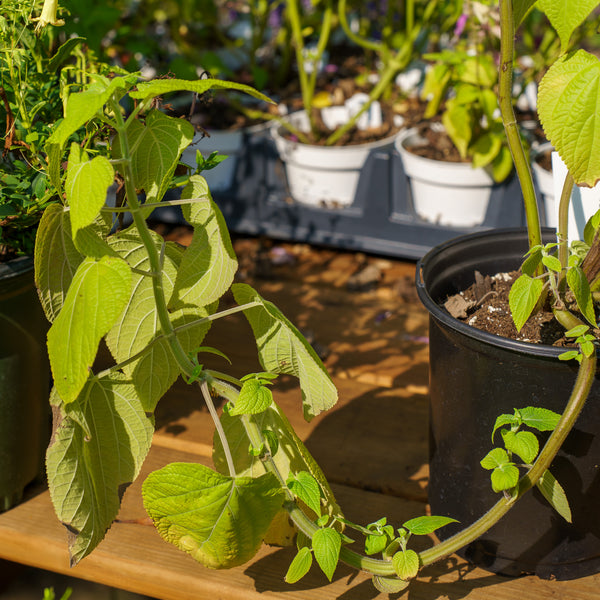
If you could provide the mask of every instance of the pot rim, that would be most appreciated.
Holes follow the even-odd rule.
[[[423,271],[426,267],[428,262],[447,250],[461,245],[467,240],[472,240],[480,238],[487,238],[493,235],[507,236],[527,232],[522,228],[509,228],[505,229],[496,229],[473,233],[454,238],[434,247],[424,256],[417,261],[415,279],[418,296],[430,315],[448,327],[472,339],[521,354],[525,354],[550,358],[556,358],[565,351],[564,348],[515,340],[486,332],[478,329],[453,317],[438,304],[429,294],[423,276]],[[553,229],[543,229],[543,234],[555,234]]]
[[[326,146],[315,144],[308,144],[298,141],[292,141],[280,133],[284,128],[275,121],[271,127],[270,131],[273,138],[278,142],[294,147],[298,146],[310,150],[329,152],[336,151],[342,153],[346,152],[370,150],[376,148],[384,146],[393,145],[397,137],[402,134],[404,130],[381,139],[365,143],[337,146]],[[287,114],[283,119],[288,120],[306,113],[304,109]]]

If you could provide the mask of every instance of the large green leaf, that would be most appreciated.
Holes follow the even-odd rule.
[[[147,416],[133,388],[122,375],[116,373],[98,380],[92,380],[86,384],[77,400],[68,405],[55,408],[55,432],[48,450],[46,463],[50,495],[58,517],[69,530],[71,560],[73,564],[91,552],[103,538],[112,521],[116,518],[124,490],[137,476],[151,443],[153,428],[152,418]]]
[[[131,292],[127,300],[125,309],[108,334],[105,341],[118,364],[128,360],[143,350],[162,333],[155,302],[153,287],[153,278],[142,274],[151,270],[146,250],[136,231],[132,228],[109,238],[110,246],[133,268]],[[152,344],[143,356],[123,367],[123,371],[131,377],[146,410],[153,411],[158,401],[179,376],[180,370],[167,341],[162,339]],[[179,248],[169,243],[165,247],[162,276],[162,287],[167,299],[173,290],[178,266],[182,256]],[[209,321],[180,333],[178,337],[186,350],[190,351],[199,345],[211,325]],[[171,312],[170,317],[174,327],[195,321],[208,314],[205,308],[197,309],[191,308]],[[162,247],[162,238],[157,234],[151,233],[158,250]]]
[[[185,219],[194,227],[193,239],[185,252],[178,272],[174,290],[169,305],[176,307],[187,305],[206,306],[217,300],[229,289],[237,269],[237,262],[225,221],[220,211],[211,199],[206,180],[200,176],[193,176],[182,193],[182,198],[204,198],[182,208]]]
[[[68,291],[61,311],[54,321],[48,333],[48,351],[56,388],[62,400],[66,403],[72,402],[76,399],[87,380],[96,355],[101,338],[109,331],[124,309],[130,295],[131,277],[129,266],[121,259],[110,257],[104,257],[98,261],[87,258],[79,265]]]
[[[186,147],[191,143],[194,133],[193,126],[187,121],[170,117],[159,111],[152,111],[146,118],[144,124],[134,121],[129,127],[128,133],[130,148],[133,153],[132,160],[133,173],[137,188],[143,189],[146,193],[147,201],[152,202],[160,200],[170,185],[171,178],[178,163],[178,158]]]
[[[245,284],[234,284],[232,288],[236,301],[241,305],[257,301],[258,306],[246,309],[244,313],[251,325],[256,339],[260,360],[264,370],[273,373],[289,374],[298,377],[302,391],[304,418],[309,420],[319,413],[332,407],[337,401],[337,391],[323,364],[313,349],[300,333],[272,303],[265,300],[252,288]]]
[[[35,251],[35,278],[42,306],[49,321],[54,321],[62,308],[65,300],[66,294],[75,273],[83,258],[74,245],[71,236],[70,211],[66,211],[60,204],[51,204],[46,209],[39,224],[36,240]]]
[[[560,58],[550,68],[540,83],[538,99],[538,110],[540,119],[546,134],[563,160],[578,185],[593,187],[600,178],[600,116],[598,112],[600,101],[600,60],[582,49],[574,53]]]
[[[572,33],[588,16],[598,4],[598,0],[538,0],[536,5],[538,9],[544,12],[552,25],[557,32],[561,41],[561,49],[563,52],[567,50]]]
[[[150,474],[143,484],[142,492],[145,508],[163,538],[193,556],[197,561],[210,568],[228,568],[245,563],[256,554],[272,520],[283,504],[284,495],[276,476],[267,473],[256,479],[239,477],[233,478],[222,475],[201,464],[173,463],[160,470]]]
[[[78,231],[90,225],[94,222],[105,203],[107,190],[114,180],[114,170],[108,159],[103,156],[97,156],[90,160],[86,152],[81,150],[79,144],[73,143],[69,156],[66,185],[65,189],[71,212],[71,222],[74,239]]]
[[[130,97],[137,99],[144,99],[152,97],[161,96],[168,93],[183,91],[189,91],[198,94],[202,94],[212,89],[224,89],[241,91],[258,99],[268,102],[272,102],[268,97],[247,85],[235,82],[218,80],[209,78],[191,81],[178,79],[158,79],[148,82],[143,82],[138,85],[136,91],[130,93]]]

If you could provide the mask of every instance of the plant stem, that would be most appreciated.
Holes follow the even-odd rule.
[[[567,175],[562,190],[559,204],[558,219],[557,238],[559,243],[558,250],[558,257],[564,270],[567,266],[568,262],[568,223],[569,207],[571,195],[574,185],[574,180],[570,172],[571,171],[567,171]]]
[[[512,79],[514,56],[514,24],[512,0],[500,0],[501,34],[501,51],[499,75],[499,104],[509,147],[520,183],[523,195],[528,231],[529,247],[542,244],[541,229],[536,197],[529,162],[520,137],[512,102]]]
[[[520,479],[517,488],[517,494],[509,499],[503,498],[494,505],[492,509],[474,523],[457,534],[437,545],[420,553],[420,561],[423,566],[430,564],[448,556],[463,547],[474,541],[493,526],[516,502],[526,492],[537,483],[539,479],[550,466],[566,437],[572,428],[583,407],[594,379],[596,364],[596,357],[594,353],[590,358],[583,357],[578,372],[574,387],[566,407],[556,427],[528,473]]]
[[[157,274],[152,279],[155,305],[163,336],[167,339],[171,350],[176,361],[183,374],[195,378],[194,365],[180,343],[170,318],[163,286],[161,253],[157,249],[143,214],[142,209],[135,190],[131,156],[126,130],[119,104],[113,100],[111,106],[115,115],[116,129],[120,143],[121,156],[126,159],[123,170],[127,199],[136,228],[147,253],[151,272]],[[232,458],[227,439],[224,433],[212,402],[206,402],[225,451]],[[228,465],[232,474],[234,474],[233,461],[228,459]]]
[[[227,438],[224,431],[213,401],[206,381],[202,381],[200,384],[200,388],[204,399],[215,426],[223,447],[223,449],[228,467],[230,477],[234,478],[236,476],[236,472],[231,450],[227,442]]]

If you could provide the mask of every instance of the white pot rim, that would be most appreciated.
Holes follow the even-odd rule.
[[[486,168],[473,168],[471,162],[454,162],[437,160],[416,155],[408,150],[407,146],[419,144],[411,144],[411,142],[425,139],[420,136],[417,128],[411,128],[400,133],[396,138],[394,144],[402,159],[405,172],[409,177],[420,178],[431,180],[445,181],[448,185],[474,186],[491,185],[495,183],[493,178]]]
[[[364,143],[341,146],[326,146],[314,144],[307,144],[299,141],[291,140],[281,133],[286,129],[274,122],[271,132],[276,141],[291,146],[298,146],[328,153],[332,151],[345,152],[352,152],[353,150],[366,148],[370,149],[393,144],[398,134],[394,134],[382,139]],[[296,126],[306,133],[307,129],[302,126],[302,121],[306,120],[306,112],[303,110],[289,114],[285,119],[289,121],[301,121]]]

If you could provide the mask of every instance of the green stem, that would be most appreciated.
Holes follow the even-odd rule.
[[[231,451],[223,428],[210,393],[208,385],[206,381],[202,381],[200,384],[200,388],[205,402],[212,418],[218,434],[221,441],[227,464],[230,477],[234,478],[236,475],[235,467]]]
[[[512,79],[514,56],[514,25],[512,0],[500,0],[501,29],[501,54],[499,74],[499,104],[508,144],[523,193],[530,248],[542,244],[541,228],[534,186],[528,158],[523,147],[519,132],[512,102]]]
[[[596,367],[596,358],[595,354],[588,358],[583,356],[574,387],[566,407],[556,427],[528,473],[522,477],[516,487],[518,493],[510,498],[503,497],[484,515],[474,523],[454,536],[435,546],[420,553],[419,558],[422,566],[429,565],[450,555],[477,539],[499,521],[526,492],[531,489],[550,466],[566,437],[573,427],[583,407],[594,379]],[[340,559],[354,568],[383,576],[395,575],[394,569],[390,561],[365,557],[343,546],[340,553]],[[290,501],[285,507],[296,526],[307,536],[312,537],[318,528],[312,521],[295,503]],[[259,427],[249,418],[244,420],[245,431],[253,444],[258,446],[263,442]],[[265,468],[276,475],[281,482],[282,478],[272,458],[268,457],[264,462]]]
[[[346,11],[346,0],[339,0],[338,5],[338,15],[340,22],[340,24],[346,36],[352,41],[365,49],[372,50],[380,54],[384,49],[384,44],[376,41],[365,38],[356,34],[351,30],[347,20]],[[392,5],[391,1],[389,5]]]
[[[125,184],[127,199],[134,222],[136,228],[147,253],[150,268],[149,271],[156,274],[152,281],[156,309],[162,333],[167,340],[174,357],[182,373],[189,378],[195,377],[194,365],[180,343],[170,318],[163,283],[161,253],[157,249],[148,226],[143,215],[142,208],[137,196],[134,183],[131,155],[126,130],[126,126],[121,113],[120,107],[114,99],[110,104],[115,116],[117,133],[120,144],[121,156],[127,159],[122,168]],[[227,440],[209,395],[209,400],[207,404],[224,449],[231,456]],[[228,465],[232,474],[236,472],[232,469],[233,461],[228,459]]]
[[[470,526],[443,542],[419,554],[422,566],[430,564],[448,556],[474,541],[498,522],[523,494],[533,487],[544,473],[550,466],[566,437],[573,427],[583,407],[594,379],[596,367],[596,358],[595,354],[589,358],[583,357],[570,398],[558,424],[530,470],[519,482],[517,495],[508,499],[503,497],[492,509]]]
[[[574,180],[570,172],[568,171],[563,187],[559,203],[558,220],[557,237],[559,245],[558,248],[558,257],[564,270],[568,264],[568,219],[570,199],[574,185]]]

